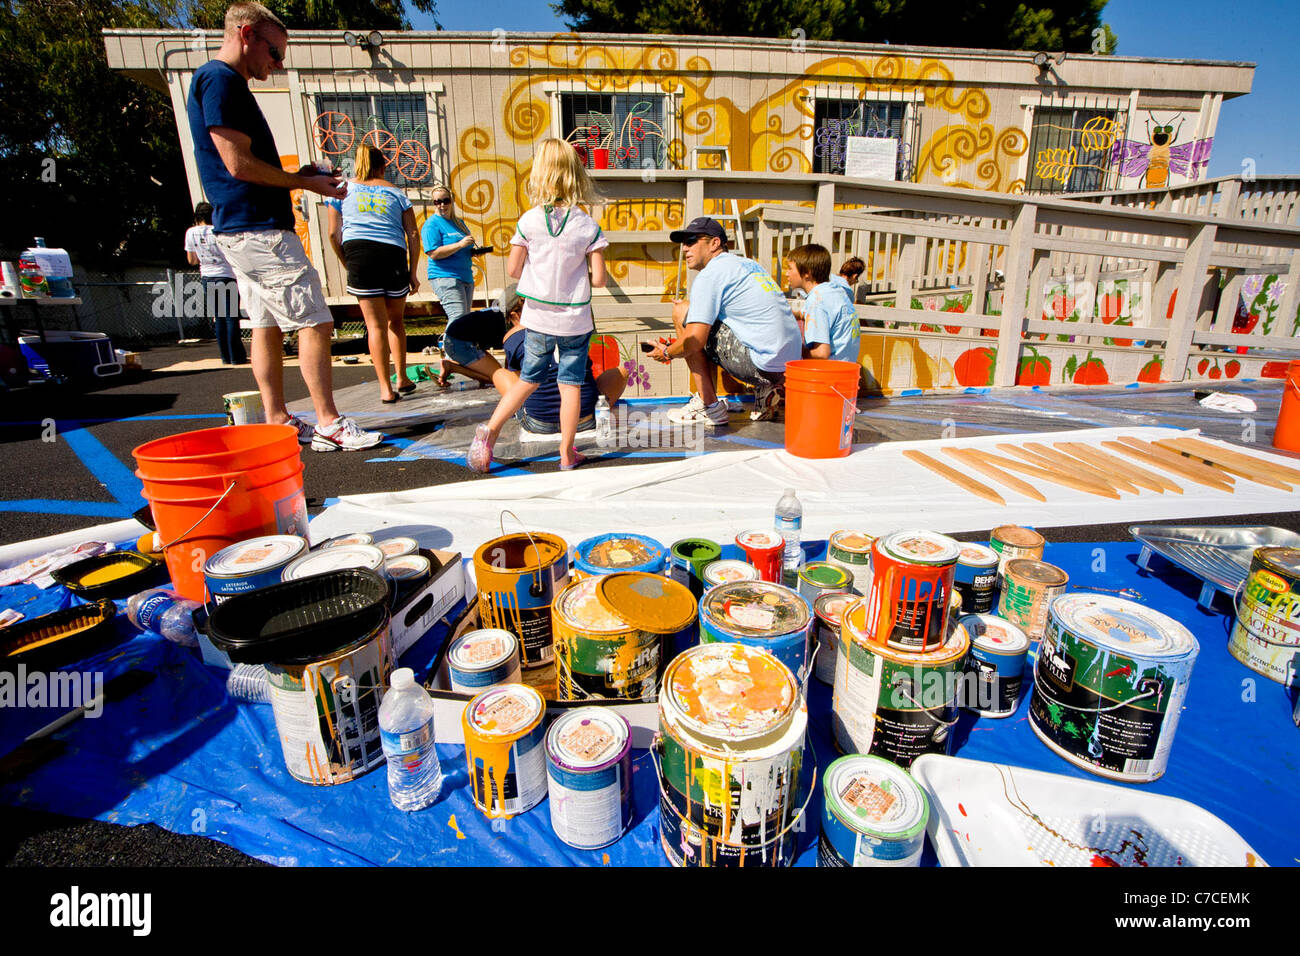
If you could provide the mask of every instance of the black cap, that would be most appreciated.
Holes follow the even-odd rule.
[[[727,235],[723,227],[715,219],[708,217],[698,217],[690,222],[684,229],[670,232],[670,242],[679,243],[691,236],[706,236],[720,238],[725,245],[727,241]]]

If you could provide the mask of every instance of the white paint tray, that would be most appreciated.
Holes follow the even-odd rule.
[[[914,762],[910,771],[932,801],[927,832],[942,866],[1241,866],[1266,864],[1234,830],[1216,816],[1187,801],[1132,788],[1000,764],[927,753]]]

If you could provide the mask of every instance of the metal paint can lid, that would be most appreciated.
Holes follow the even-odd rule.
[[[983,544],[960,542],[961,551],[958,560],[958,564],[969,567],[980,568],[995,568],[999,562],[999,555],[991,548]]]
[[[773,531],[759,529],[744,531],[737,535],[735,539],[737,544],[743,548],[751,548],[757,550],[769,550],[779,547],[784,547],[784,538]]]
[[[453,644],[448,653],[448,662],[458,670],[468,672],[489,671],[518,655],[518,641],[512,633],[503,629],[478,629],[466,633]]]
[[[798,576],[801,582],[805,581],[816,588],[841,590],[848,587],[852,581],[852,576],[841,567],[824,562],[811,562],[799,571]]]
[[[1013,656],[1025,653],[1030,645],[1030,640],[1023,630],[1010,622],[992,614],[977,613],[965,615],[958,621],[966,630],[970,637],[972,646],[988,653]]]
[[[429,576],[432,572],[432,566],[430,560],[422,555],[414,554],[408,554],[397,557],[387,559],[384,564],[388,576],[396,580],[404,580],[417,579]]]
[[[883,553],[892,558],[906,563],[933,566],[943,566],[955,563],[961,552],[961,546],[953,538],[933,532],[921,530],[905,530],[891,533],[877,540],[877,545]]]
[[[718,585],[701,598],[700,613],[721,630],[746,636],[763,637],[787,634],[807,628],[811,620],[811,612],[808,602],[797,592],[779,583],[760,581],[741,581]]]
[[[881,757],[858,755],[846,755],[832,762],[823,775],[823,793],[829,810],[850,829],[872,838],[893,841],[911,840],[918,837],[924,832],[929,816],[929,806],[925,793],[906,770]]]
[[[283,581],[296,580],[343,569],[360,568],[371,570],[386,577],[384,553],[374,545],[341,545],[330,549],[313,552],[296,559],[284,569]]]
[[[554,608],[561,620],[577,630],[592,633],[614,633],[628,631],[628,623],[619,616],[611,613],[597,598],[596,589],[602,578],[587,577],[571,583],[555,599]]]
[[[308,551],[306,539],[293,535],[274,535],[251,539],[228,546],[214,554],[203,567],[205,575],[222,578],[227,577],[244,577],[283,566]]]
[[[1048,587],[1060,587],[1068,584],[1068,574],[1063,569],[1045,562],[1027,558],[1018,558],[1008,561],[1004,571],[1004,576],[1014,579],[1018,583],[1036,584]]]
[[[747,562],[735,559],[714,560],[704,568],[703,577],[704,581],[711,586],[715,586],[736,581],[757,580],[760,576],[758,569]]]
[[[990,539],[1016,548],[1031,549],[1042,546],[1045,542],[1044,537],[1036,531],[1016,525],[1004,525],[992,530]]]
[[[395,537],[375,542],[375,544],[384,554],[389,559],[418,553],[419,548],[418,542],[412,537]]]
[[[711,737],[735,741],[765,736],[787,726],[801,703],[799,687],[794,674],[773,655],[762,649],[734,643],[710,643],[691,647],[673,660],[665,673],[660,700],[661,713],[670,724],[679,721],[691,729]]]
[[[1163,614],[1132,601],[1117,597],[1080,592],[1058,596],[1052,602],[1048,613],[1061,630],[1098,647],[1113,651],[1127,658],[1157,658],[1167,661],[1195,658],[1199,651],[1198,641],[1183,624]]]
[[[866,563],[869,559],[872,545],[875,537],[864,532],[848,530],[842,530],[831,533],[828,544],[828,551],[834,551],[861,558],[861,563]]]
[[[814,610],[816,617],[838,628],[842,622],[843,616],[850,606],[860,600],[860,596],[846,591],[840,592],[827,592],[818,596],[814,603]]]
[[[370,545],[374,543],[373,536],[367,533],[350,533],[330,538],[318,545],[316,549],[328,549],[336,547],[354,545]]]
[[[475,697],[467,704],[464,719],[470,730],[478,736],[494,738],[520,738],[540,722],[545,710],[545,703],[540,693],[533,688],[523,684],[508,684],[487,690]]]
[[[629,753],[631,745],[631,731],[626,719],[607,708],[595,707],[582,707],[565,713],[555,719],[548,732],[546,742],[548,756],[555,765],[565,770],[593,772],[601,770],[618,763]]]
[[[601,606],[633,627],[650,633],[671,634],[679,632],[695,621],[697,609],[695,599],[687,586],[658,574],[628,571],[614,573],[597,579],[596,596]]]
[[[631,533],[612,533],[591,537],[579,543],[574,550],[575,563],[582,571],[601,573],[634,570],[651,570],[662,567],[666,560],[667,552],[662,544],[647,536]]]
[[[1282,547],[1262,547],[1255,550],[1253,557],[1262,567],[1274,573],[1295,578],[1300,575],[1300,548]]]

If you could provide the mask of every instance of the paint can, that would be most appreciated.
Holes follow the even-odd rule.
[[[840,639],[843,615],[851,605],[859,601],[859,596],[847,591],[827,592],[819,596],[814,603],[814,630],[816,654],[814,661],[814,676],[820,681],[831,686],[834,680],[836,649]]]
[[[1006,717],[1014,714],[1019,704],[1020,693],[1030,641],[1025,632],[1013,624],[994,615],[981,613],[963,616],[958,622],[967,630],[971,643],[965,669],[966,675],[973,675],[974,687],[967,682],[964,688],[963,707],[985,717]]]
[[[775,532],[760,529],[746,531],[736,535],[734,543],[744,551],[746,561],[757,569],[761,580],[781,584],[783,580],[783,556],[785,543],[783,536]]]
[[[1263,547],[1255,550],[1237,607],[1236,619],[1228,647],[1232,656],[1253,670],[1289,687],[1300,683],[1300,549],[1283,547]]]
[[[631,730],[627,720],[606,708],[586,707],[567,712],[555,719],[546,737],[548,792],[552,828],[557,838],[567,845],[580,849],[596,849],[616,842],[631,824],[633,813],[632,793]]]
[[[711,562],[704,568],[703,577],[703,584],[706,591],[720,584],[738,581],[748,581],[759,580],[758,570],[748,562],[736,559],[722,559]]]
[[[298,558],[286,566],[283,573],[283,581],[298,580],[342,569],[353,568],[370,570],[388,581],[384,552],[374,545],[355,544],[351,545],[341,545],[328,549],[311,552]]]
[[[669,576],[674,580],[688,587],[694,597],[698,600],[704,590],[702,573],[705,566],[721,556],[721,548],[716,542],[701,538],[690,538],[677,541],[670,548]]]
[[[210,557],[204,566],[204,580],[209,601],[217,605],[237,594],[246,593],[281,582],[285,567],[308,552],[307,540],[296,535],[272,535],[250,539],[224,548]]]
[[[1012,559],[1023,558],[1041,560],[1044,554],[1045,540],[1041,534],[1031,529],[1013,525],[1004,525],[992,530],[989,542],[991,549],[999,555],[998,576],[998,584],[1001,585],[1007,562]]]
[[[717,586],[703,596],[699,605],[700,643],[719,643],[732,642],[763,649],[773,654],[802,682],[806,680],[806,670],[812,611],[807,601],[795,591],[780,584],[761,580],[735,582]]]
[[[297,780],[318,786],[343,783],[385,763],[378,718],[379,705],[393,669],[387,583],[368,570],[347,569],[233,596],[214,609],[208,623],[212,643],[236,663],[263,664],[267,673],[274,718],[288,772]]]
[[[489,818],[509,818],[526,812],[540,803],[548,793],[544,733],[545,701],[535,689],[521,684],[508,684],[483,691],[466,705],[462,720],[471,793],[476,807]]]
[[[661,575],[642,572],[622,572],[583,579],[570,584],[555,600],[553,611],[558,692],[557,699],[567,701],[595,699],[655,700],[663,662],[678,644],[694,644],[697,605],[686,587]]]
[[[961,550],[955,570],[954,587],[961,598],[961,608],[965,613],[984,614],[992,612],[996,604],[998,593],[998,570],[1000,562],[998,553],[985,545],[970,543],[961,543]]]
[[[1075,765],[1098,775],[1126,782],[1150,782],[1163,775],[1199,646],[1189,629],[1173,619],[1135,602],[1107,595],[1075,593],[1057,597],[1052,603],[1047,628],[1037,655],[1029,716],[1031,728],[1048,747]]]
[[[867,623],[869,599],[862,599],[850,607],[843,619],[841,639],[837,645],[832,708],[832,726],[835,743],[842,753],[879,755],[906,769],[921,753],[946,753],[951,740],[950,729],[957,719],[957,690],[970,641],[964,627],[954,621],[943,646],[926,652],[907,651],[872,642]]]
[[[961,546],[949,537],[929,531],[909,530],[896,532],[877,538],[872,545],[872,580],[867,602],[868,611],[867,628],[873,642],[905,650],[918,651],[940,648],[945,642],[956,563]]]
[[[327,539],[315,547],[320,550],[343,546],[358,545],[370,545],[374,544],[373,536],[367,533],[359,532],[335,536]]]
[[[1052,600],[1065,592],[1069,575],[1062,569],[1039,560],[1023,558],[1009,560],[1004,567],[998,610],[1000,616],[1020,628],[1032,641],[1043,638]]]
[[[395,537],[373,542],[383,553],[386,559],[390,559],[417,554],[419,549],[418,543],[413,537]]]
[[[868,593],[871,581],[871,548],[875,537],[860,531],[841,530],[832,533],[828,541],[827,556],[827,563],[841,567],[848,571],[853,577],[852,591],[863,596]]]
[[[926,825],[929,817],[929,803],[924,791],[907,771],[882,758],[855,754],[843,756],[833,761],[823,774],[823,817],[818,849],[818,865],[831,867],[918,866],[924,846]]]
[[[574,550],[575,575],[602,575],[620,571],[636,571],[657,574],[661,574],[666,566],[667,551],[661,543],[644,535],[629,533],[616,533],[595,536],[580,542]]]
[[[554,658],[551,606],[555,598],[569,582],[566,542],[558,536],[542,533],[506,534],[487,542],[476,550],[473,560],[478,590],[478,602],[481,622],[484,627],[494,627],[512,631],[520,641],[522,667],[532,668],[550,664]]]
[[[852,574],[844,569],[826,562],[810,562],[798,571],[798,591],[811,605],[815,605],[817,598],[823,593],[849,590],[853,582]]]
[[[668,665],[659,702],[659,736],[653,749],[660,777],[661,844],[669,861],[676,866],[780,866],[792,864],[798,835],[793,828],[799,814],[798,795],[808,711],[793,673],[772,655],[762,650],[733,643],[699,645],[678,656]]]
[[[432,563],[428,558],[418,554],[411,554],[385,560],[384,566],[387,577],[393,582],[395,593],[394,601],[396,606],[400,606],[410,595],[422,588],[432,575]]]
[[[255,424],[265,423],[265,411],[260,392],[256,391],[241,391],[222,395],[224,410],[228,426]]]
[[[520,672],[518,642],[514,635],[502,629],[478,629],[466,633],[456,640],[448,650],[447,659],[452,692],[461,694],[476,695],[491,687],[520,683]]]

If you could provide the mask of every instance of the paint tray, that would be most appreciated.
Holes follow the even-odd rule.
[[[1198,600],[1201,607],[1211,611],[1215,592],[1220,591],[1232,597],[1240,590],[1247,576],[1253,552],[1259,547],[1272,546],[1300,547],[1300,535],[1284,529],[1270,526],[1214,526],[1134,525],[1128,530],[1142,547],[1137,566],[1150,572],[1149,563],[1152,554],[1156,553],[1204,582]]]
[[[166,564],[136,551],[123,550],[109,552],[78,561],[50,572],[53,579],[79,598],[88,601],[107,599],[115,600],[129,597],[141,591],[166,583],[169,579]],[[108,569],[119,569],[122,576],[96,584],[85,583],[93,574]]]
[[[1258,866],[1267,865],[1229,825],[1189,801],[1086,779],[949,756],[925,754],[912,763],[911,772],[930,798],[931,812],[926,832],[943,866]]]
[[[107,599],[95,603],[70,607],[0,629],[0,671],[15,670],[20,664],[30,671],[62,669],[116,644],[121,638],[115,625],[116,605]]]

